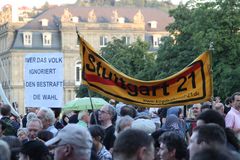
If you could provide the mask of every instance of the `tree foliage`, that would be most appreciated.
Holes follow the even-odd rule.
[[[217,95],[224,97],[231,95],[234,91],[239,91],[240,87],[240,83],[238,83],[240,76],[239,56],[240,54],[240,37],[239,33],[240,29],[240,0],[218,0],[204,3],[200,3],[200,1],[191,1],[184,5],[180,5],[174,10],[170,11],[170,15],[175,19],[174,23],[170,24],[167,28],[171,35],[163,39],[163,42],[159,48],[158,53],[156,68],[156,79],[163,78],[179,71],[184,67],[191,62],[201,53],[209,49],[210,42],[213,44],[213,64],[214,92]]]
[[[120,71],[124,73],[129,76],[142,80],[148,80],[153,79],[152,77],[151,70],[154,66],[154,54],[148,53],[149,47],[148,43],[144,42],[139,39],[135,42],[131,44],[126,44],[124,40],[125,39],[113,39],[113,41],[109,43],[106,47],[102,48],[103,57],[113,66]]]

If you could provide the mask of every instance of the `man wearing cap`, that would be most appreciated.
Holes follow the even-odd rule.
[[[54,149],[54,160],[90,160],[92,144],[92,138],[87,128],[80,126],[77,124],[68,124],[68,125],[58,132],[58,134],[54,138],[50,140],[45,143],[50,149]]]

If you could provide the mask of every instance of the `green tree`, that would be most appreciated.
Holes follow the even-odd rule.
[[[142,80],[149,80],[153,79],[152,73],[153,73],[151,69],[153,69],[154,61],[154,54],[148,53],[149,47],[148,43],[144,42],[139,39],[135,42],[131,44],[126,44],[124,39],[113,39],[113,41],[109,43],[106,47],[102,48],[103,57],[113,66],[120,71],[124,73],[129,76]]]
[[[191,62],[201,53],[209,49],[210,42],[213,44],[213,67],[214,89],[214,94],[225,98],[227,96],[240,89],[240,83],[238,83],[240,76],[239,56],[240,54],[240,37],[239,33],[240,25],[240,0],[218,0],[210,2],[202,3],[196,0],[197,1],[191,1],[184,5],[180,5],[174,10],[170,11],[170,15],[175,19],[174,23],[170,24],[167,28],[171,35],[162,39],[163,42],[160,46],[157,55],[157,61],[155,74],[157,75],[155,79],[163,78],[179,71]]]

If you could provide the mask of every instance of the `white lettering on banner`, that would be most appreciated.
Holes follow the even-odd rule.
[[[25,107],[62,107],[63,105],[63,65],[64,61],[62,53],[34,53],[30,54],[25,55],[25,70],[24,74],[25,81],[24,86],[25,84]]]

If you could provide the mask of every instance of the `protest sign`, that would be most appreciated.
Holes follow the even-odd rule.
[[[63,107],[63,65],[64,61],[62,53],[33,53],[31,54],[26,54],[25,59],[24,83],[25,89],[25,107]]]

